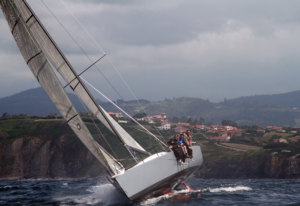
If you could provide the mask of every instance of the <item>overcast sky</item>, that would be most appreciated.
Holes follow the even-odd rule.
[[[184,96],[201,98],[216,102],[236,97],[260,94],[274,94],[299,90],[300,62],[300,0],[281,1],[271,0],[266,1],[228,0],[210,1],[192,0],[154,0],[148,1],[128,0],[102,1],[64,0],[65,3],[108,56],[96,64],[99,69],[122,96],[126,100],[134,99],[116,70],[109,62],[110,59],[138,99],[159,100]],[[10,32],[4,17],[1,11],[0,21],[0,98],[39,86],[23,59]],[[41,1],[29,0],[29,3],[78,73],[92,64],[49,12]],[[61,0],[44,0],[45,3],[67,29],[94,62],[103,55],[89,36],[63,4]],[[92,68],[82,76],[106,95],[114,100],[120,98],[96,68]]]

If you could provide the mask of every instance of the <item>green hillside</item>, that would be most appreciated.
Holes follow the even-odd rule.
[[[276,95],[255,96],[255,101],[250,97],[244,97],[239,99],[227,100],[218,103],[214,103],[200,98],[183,97],[152,102],[147,100],[139,100],[140,104],[135,101],[128,101],[118,100],[114,102],[132,116],[137,113],[146,111],[150,115],[154,115],[166,113],[168,118],[179,121],[186,121],[188,117],[195,119],[204,118],[206,123],[219,123],[224,119],[230,119],[238,123],[238,125],[250,125],[257,124],[264,127],[270,125],[282,126],[286,125],[293,126],[300,126],[300,110],[292,107],[288,107],[288,104],[283,104],[283,102],[290,102],[290,105],[296,105],[297,97],[298,92]],[[28,90],[5,98],[0,98],[0,116],[6,112],[11,115],[16,114],[22,114],[42,116],[52,113],[60,114],[42,88]],[[121,112],[109,102],[101,102],[97,100],[104,109],[109,112]],[[78,111],[85,111],[79,99],[73,94],[68,94]],[[285,100],[280,100],[284,96]],[[266,101],[269,97],[270,100]]]
[[[239,103],[250,103],[248,102],[256,103],[274,105],[278,106],[278,105],[286,107],[294,108],[295,107],[300,108],[300,91],[294,91],[292,92],[284,93],[280,94],[266,95],[257,95],[242,97],[231,99],[227,101]]]

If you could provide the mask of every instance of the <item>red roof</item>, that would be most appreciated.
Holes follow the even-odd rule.
[[[178,125],[184,125],[189,126],[191,124],[187,123],[183,123],[179,122]]]
[[[153,116],[153,118],[160,119],[167,119],[167,117],[163,117],[162,115],[157,115]]]
[[[268,129],[278,130],[276,129],[282,129],[282,127],[270,126],[265,127]]]
[[[213,130],[209,130],[206,132],[211,133],[215,133],[215,131]]]
[[[227,139],[229,137],[227,136],[221,136],[217,137],[211,137],[208,139]]]

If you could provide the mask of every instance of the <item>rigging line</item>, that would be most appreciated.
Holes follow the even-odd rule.
[[[86,32],[94,42],[102,51],[104,54],[105,52],[104,51],[100,46],[94,39],[91,35],[85,28],[77,18],[67,6],[64,2],[63,0],[60,1],[63,3],[63,4],[71,14],[77,21]]]
[[[79,44],[70,33],[64,26],[61,21],[58,20],[58,19],[46,4],[41,0],[42,4],[43,3],[50,13],[57,21],[67,33],[77,45],[89,60],[90,60],[92,64],[93,62],[92,60],[88,55]],[[114,90],[125,103],[125,100],[121,95],[111,83],[107,78],[101,71],[97,66],[97,65],[93,65],[96,67],[99,72],[105,79]],[[132,108],[131,108],[126,104],[127,108],[132,111],[133,114],[134,112]],[[101,48],[101,50],[104,54],[103,58],[106,54]],[[82,74],[77,75],[79,76]],[[93,63],[95,64],[97,62]]]
[[[107,58],[111,64],[118,74],[120,78],[121,78],[123,82],[131,93],[135,99],[138,103],[140,107],[144,112],[145,114],[146,112],[137,98],[134,94],[133,91],[132,91],[127,83],[117,69],[109,57],[108,55]],[[161,134],[159,135],[164,138],[161,138],[165,141],[164,137],[163,136],[155,126],[153,122],[152,126],[153,124],[154,126],[159,134]]]
[[[121,79],[133,96],[138,103],[139,105],[145,113],[146,113],[146,112],[140,103],[137,98],[134,94],[133,91],[132,91],[127,83],[117,69],[109,57],[108,55],[107,57],[108,59],[111,64]],[[67,9],[80,25],[90,37],[94,42],[103,52],[104,53],[105,53],[103,49],[101,47],[97,42],[87,30],[81,23],[78,19],[67,6],[64,2],[63,0],[60,1],[63,3],[63,4]],[[158,132],[163,138],[164,142],[165,140],[164,138],[161,134],[157,128],[155,127]]]
[[[106,143],[114,154],[117,159],[118,159],[118,157],[108,142],[101,131],[100,130],[96,123],[95,122],[93,118],[88,111],[86,107],[80,98],[79,99],[80,101],[86,111],[92,120],[94,124],[98,131],[101,135],[105,141]],[[96,142],[96,141],[92,135],[94,141]]]
[[[79,37],[81,38],[93,47],[99,51],[103,53],[105,53],[100,49],[94,44],[93,44],[82,36],[78,34],[78,32],[74,30],[70,27],[68,26],[64,26],[66,27],[74,33]],[[43,8],[43,7],[36,3],[36,1],[32,0],[30,1],[35,4],[37,5],[35,6],[37,6],[41,9],[48,13],[48,14],[52,14],[47,10]]]
[[[107,55],[105,54],[101,57],[86,69],[82,72],[79,74],[78,73],[78,77],[80,76],[90,68],[93,66],[99,61]],[[63,87],[65,88],[69,85],[75,80],[77,79],[77,77],[76,77],[72,80],[65,86]]]
[[[122,159],[117,159],[120,160],[133,160],[132,157],[133,156],[128,156]],[[147,150],[151,148],[153,148],[152,144],[151,146],[150,146],[144,149]],[[143,160],[140,161],[142,161],[148,157],[144,158]],[[156,154],[155,153],[155,155],[156,155]]]
[[[159,139],[153,134],[143,126],[139,123],[133,118],[123,110],[117,105],[113,102],[111,100],[98,90],[92,85],[88,82],[82,77],[79,77],[84,81],[96,91],[100,94],[111,103],[121,111],[125,114],[131,119],[144,129],[146,131],[157,140],[163,145],[166,147],[167,147],[167,145]]]
[[[105,112],[98,104],[89,91],[78,76],[76,72],[72,66],[71,66],[69,62],[63,54],[62,52],[57,46],[54,41],[49,35],[48,33],[42,25],[40,25],[52,43],[53,45],[57,50],[63,59],[64,61],[68,66],[72,73],[76,76],[78,80],[81,84],[83,88],[90,98],[97,108],[99,112],[100,111],[102,115],[105,119],[111,129],[123,144],[124,144],[124,142],[117,130],[114,128],[112,124],[107,117],[104,112]],[[43,0],[41,0],[43,3],[49,10],[52,13],[48,7],[44,4]],[[36,20],[39,22],[39,21],[37,18]],[[69,36],[72,38],[73,38],[71,35]],[[57,19],[55,16],[54,17]],[[66,32],[68,33],[67,30]],[[22,0],[24,1],[26,0]]]

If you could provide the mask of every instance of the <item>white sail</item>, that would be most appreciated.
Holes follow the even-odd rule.
[[[109,115],[104,110],[101,106],[99,106],[86,87],[81,81],[72,67],[63,54],[56,45],[55,43],[48,33],[29,6],[26,1],[12,0],[10,1],[19,2],[17,6],[22,15],[26,19],[26,23],[32,34],[40,46],[41,49],[47,58],[73,90],[81,100],[100,121],[112,132],[119,138],[124,145],[129,146],[133,150],[147,154],[148,154],[143,147],[140,146],[119,124]]]
[[[64,118],[65,118],[72,129],[84,144],[91,152],[107,169],[107,170],[113,174],[117,174],[125,168],[107,152],[95,141],[83,122],[79,115],[54,72],[40,47],[39,42],[36,41],[34,36],[29,29],[30,25],[29,26],[25,23],[28,22],[28,17],[19,11],[20,5],[23,1],[0,0],[0,5],[9,26],[12,34],[18,46],[25,61],[32,72],[53,102]]]

